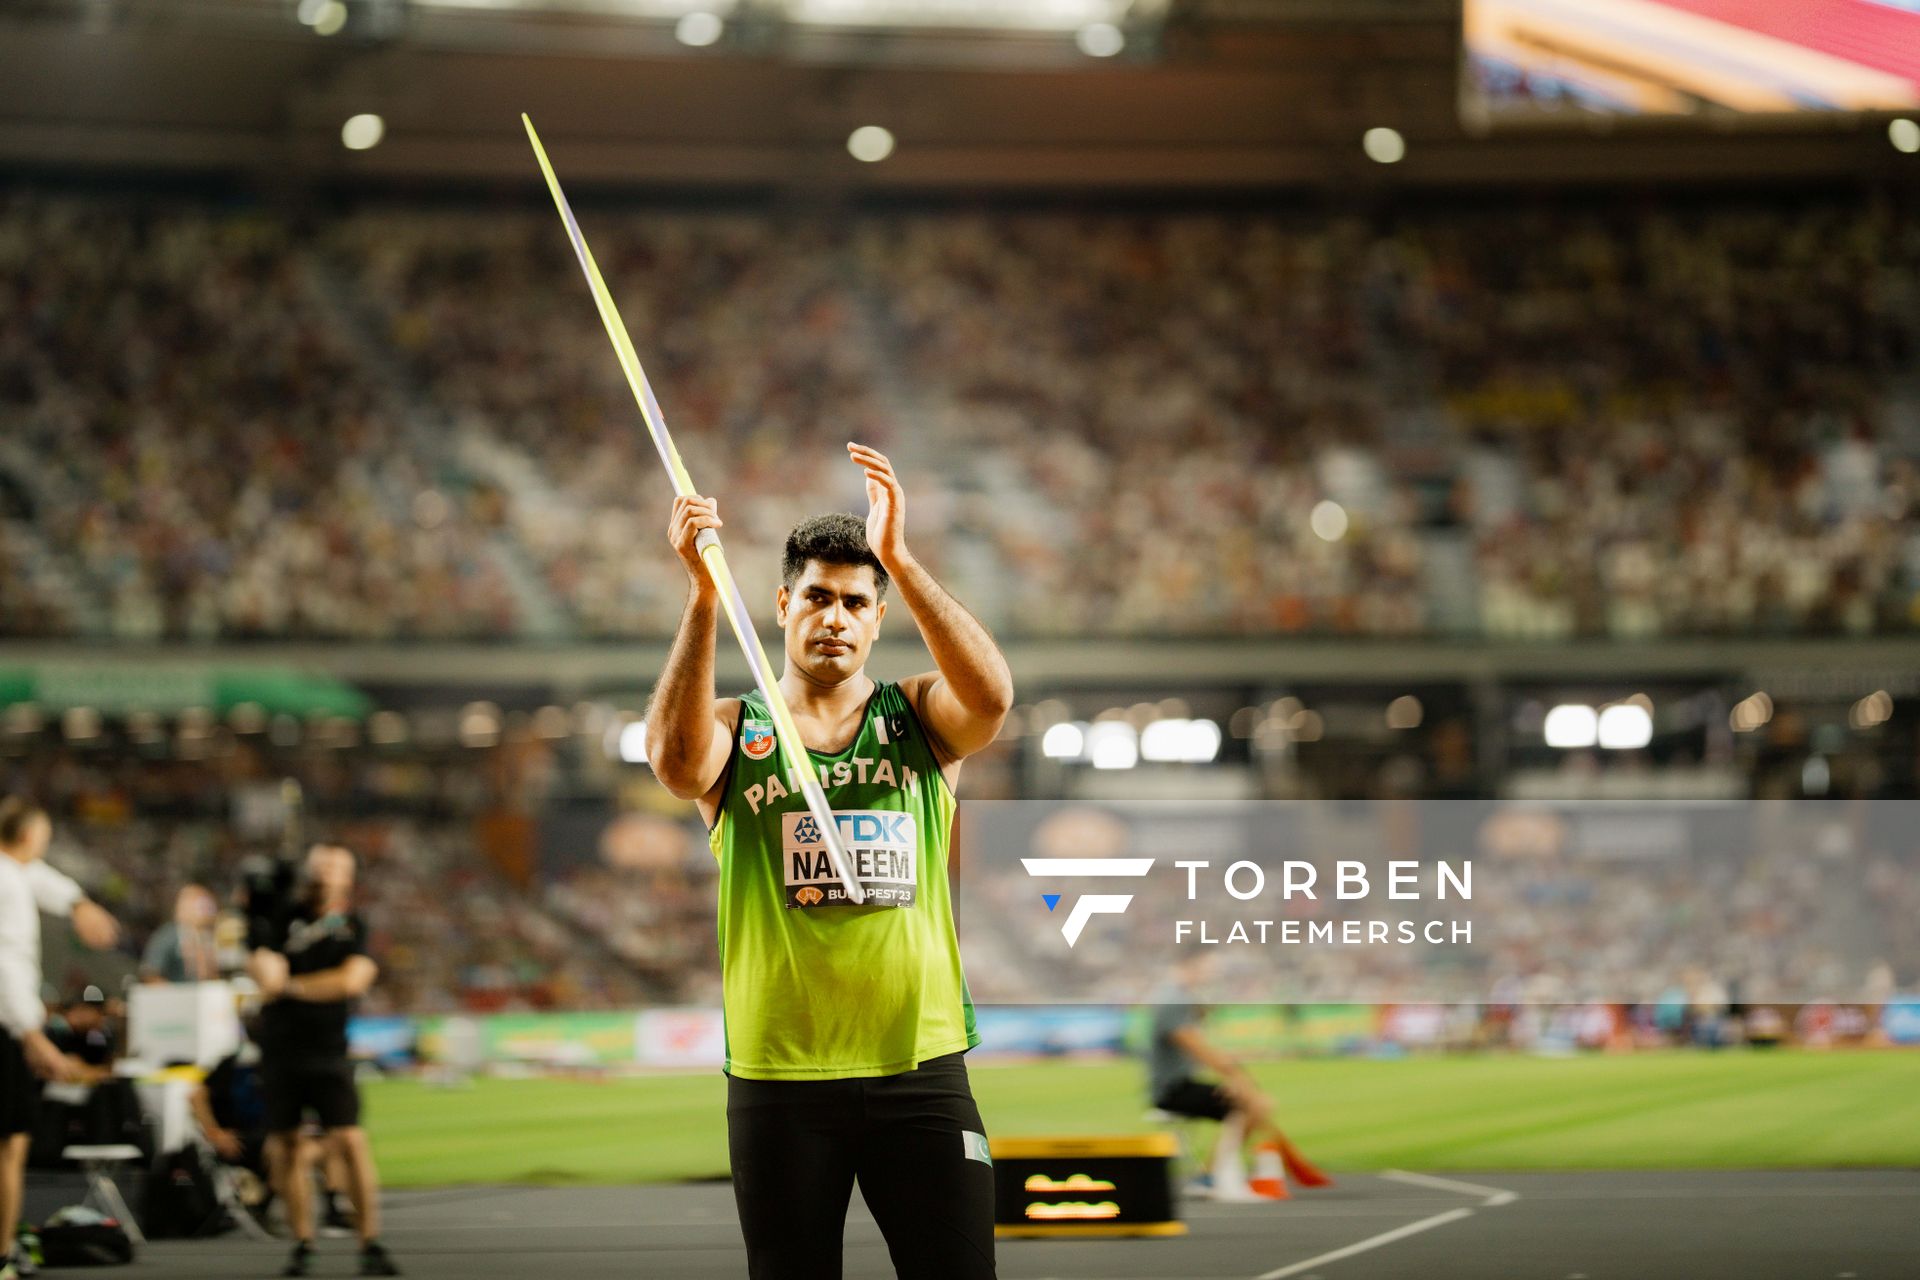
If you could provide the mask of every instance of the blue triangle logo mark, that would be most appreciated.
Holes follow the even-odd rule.
[[[1046,902],[1049,912],[1054,911],[1062,895],[1055,893],[1053,894],[1041,894],[1042,898]]]

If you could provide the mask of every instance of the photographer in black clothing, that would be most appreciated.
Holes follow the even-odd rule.
[[[361,1242],[360,1275],[393,1276],[400,1273],[378,1240],[378,1180],[370,1149],[359,1120],[360,1100],[348,1054],[347,1026],[353,1002],[373,984],[378,969],[367,953],[365,925],[351,909],[355,870],[355,855],[341,846],[317,845],[309,851],[291,899],[261,936],[253,937],[248,969],[268,1002],[261,1014],[262,1077],[269,1131],[268,1159],[296,1244],[282,1275],[306,1276],[312,1255],[313,1221],[311,1166],[322,1150],[300,1133],[307,1113],[313,1113],[324,1133],[322,1142],[344,1158]]]

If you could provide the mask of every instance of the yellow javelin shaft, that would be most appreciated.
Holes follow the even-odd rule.
[[[751,615],[727,564],[717,533],[704,529],[698,542],[702,562],[720,595],[732,627],[775,724],[777,746],[818,825],[841,885],[851,903],[862,904],[865,898],[840,841],[836,823],[751,620]],[[671,438],[656,399],[621,318],[529,116],[523,112],[522,120],[550,191],[590,287],[597,308],[649,432],[678,495],[691,496],[697,492]]]

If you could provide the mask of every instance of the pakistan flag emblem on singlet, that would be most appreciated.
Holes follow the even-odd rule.
[[[756,761],[764,759],[772,753],[776,744],[773,723],[764,720],[746,719],[742,724],[740,744],[743,754]]]

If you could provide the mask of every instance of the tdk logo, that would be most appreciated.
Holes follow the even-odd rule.
[[[867,812],[835,813],[835,824],[843,840],[850,844],[895,846],[912,844],[911,814],[903,812],[895,814]],[[810,814],[801,818],[794,828],[794,841],[800,844],[821,844],[821,831]]]
[[[1022,863],[1030,877],[1047,879],[1139,877],[1147,874],[1155,860],[1151,858],[1023,858]],[[1062,925],[1061,931],[1069,947],[1074,946],[1092,914],[1122,914],[1132,902],[1132,894],[1085,894],[1075,901]],[[1043,893],[1042,897],[1051,913],[1056,909],[1062,896],[1058,893]]]

